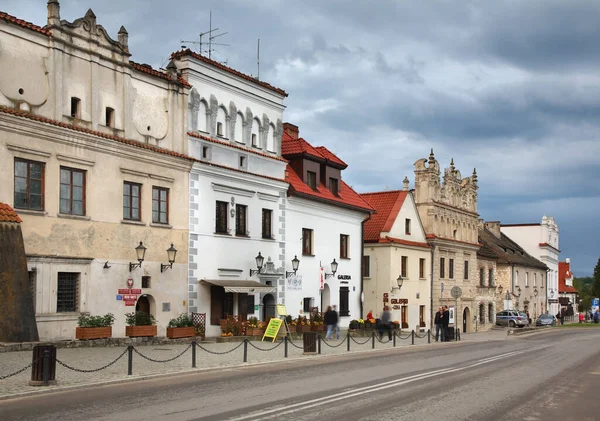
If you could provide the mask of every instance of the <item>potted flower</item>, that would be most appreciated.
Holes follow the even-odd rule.
[[[167,337],[171,339],[192,337],[195,336],[195,328],[192,319],[185,312],[176,318],[170,320],[166,330],[167,330]]]
[[[359,324],[358,320],[354,319],[355,320],[351,320],[349,324],[349,329],[355,329],[353,330],[359,329]]]
[[[261,327],[261,323],[258,321],[257,317],[250,317],[248,320],[248,324],[246,330],[246,335],[249,336],[261,336],[265,333]]]
[[[394,329],[399,329],[400,323],[399,321],[395,320],[394,322],[393,320],[393,325]]]
[[[308,332],[311,330],[310,323],[305,316],[299,316],[297,320],[297,330],[296,328],[297,333],[301,333]]]
[[[125,314],[127,326],[126,327],[126,336],[131,337],[146,337],[157,336],[157,328],[154,317],[150,314],[142,312],[133,312]]]
[[[323,329],[324,323],[323,316],[319,313],[316,312],[312,314],[311,323],[311,330],[314,331],[322,331]]]
[[[88,313],[82,313],[78,318],[78,326],[76,329],[76,339],[91,339],[110,338],[112,335],[112,325],[115,319],[113,314],[109,313],[103,316],[92,316]]]

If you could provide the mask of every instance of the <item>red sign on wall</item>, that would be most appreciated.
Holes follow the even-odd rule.
[[[128,306],[135,306],[136,302],[137,301],[125,300],[125,305]]]
[[[131,289],[130,292],[130,294],[142,294],[142,290],[140,289]]]
[[[118,294],[130,294],[130,289],[118,289]]]

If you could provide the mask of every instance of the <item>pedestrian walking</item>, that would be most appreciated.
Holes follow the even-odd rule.
[[[330,339],[331,333],[335,330],[337,334],[337,339],[339,339],[339,333],[338,322],[339,318],[337,312],[330,306],[328,306],[327,310],[324,316],[324,323],[327,328],[326,339]]]
[[[449,306],[444,306],[443,308],[442,325],[443,323],[442,332],[442,341],[447,343],[448,339],[448,329],[450,317],[450,313],[448,307]]]
[[[443,307],[440,306],[435,314],[434,320],[434,324],[436,329],[435,336],[435,341],[438,342],[440,338],[441,332],[443,328],[442,319],[443,311]]]
[[[392,330],[390,325],[392,322],[391,318],[391,314],[388,307],[384,307],[384,308],[378,328],[380,340],[382,339],[384,331],[387,331],[389,340],[392,340]]]

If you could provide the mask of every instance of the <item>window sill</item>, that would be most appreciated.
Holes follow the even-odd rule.
[[[276,238],[274,237],[261,237],[262,240],[271,241],[276,241]]]
[[[420,277],[419,280],[421,281],[425,281],[428,279],[424,277]]]
[[[47,216],[48,214],[46,211],[42,210],[21,209],[15,207],[14,210],[19,214],[33,215],[40,216]]]
[[[363,279],[367,280],[371,280],[371,277],[369,276],[364,276]]]
[[[351,258],[347,257],[339,257],[341,261],[342,260],[351,260]]]
[[[240,234],[236,233],[235,236],[235,237],[242,238],[250,238],[250,236],[245,234]]]
[[[58,212],[57,217],[61,218],[72,219],[80,220],[84,220],[88,221],[91,220],[91,217],[87,216],[74,215],[68,214],[59,213]]]
[[[167,224],[155,223],[150,223],[149,225],[152,227],[168,229],[172,229],[173,228],[172,225]]]
[[[145,222],[133,220],[121,220],[121,223],[124,224],[137,225],[141,226],[145,226],[147,225]]]
[[[309,257],[315,257],[315,255],[313,254],[307,254],[303,253],[302,256]]]
[[[217,139],[222,140],[227,140],[228,142],[229,138],[227,137],[225,137],[222,135],[217,134]]]
[[[339,316],[342,317],[350,317],[350,313],[348,312],[341,312],[340,310]]]
[[[217,232],[212,233],[217,236],[231,237],[233,236],[229,233]]]

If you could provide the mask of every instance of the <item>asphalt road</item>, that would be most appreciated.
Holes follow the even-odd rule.
[[[527,420],[600,420],[600,401],[597,397],[600,390],[600,329],[563,329],[549,332],[489,342],[453,343],[408,349],[394,349],[366,354],[337,356],[229,369],[99,387],[0,401],[0,421],[29,420],[92,420],[121,421],[152,420],[180,421],[221,420],[378,420]]]

